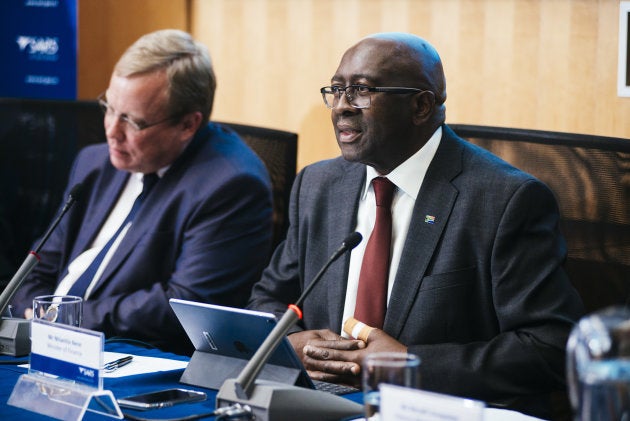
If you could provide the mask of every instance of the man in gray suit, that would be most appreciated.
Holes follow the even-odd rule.
[[[445,79],[439,55],[428,42],[411,34],[387,33],[366,37],[346,51],[329,87],[321,88],[330,113],[342,157],[310,165],[301,171],[294,184],[290,208],[290,227],[285,241],[278,247],[260,282],[255,285],[248,307],[283,314],[288,303],[293,303],[347,235],[358,230],[365,238],[360,245],[333,264],[303,303],[304,318],[288,337],[314,379],[359,385],[360,363],[369,352],[402,350],[421,357],[421,388],[485,401],[489,404],[510,408],[540,416],[548,416],[550,392],[564,389],[565,343],[572,325],[583,313],[581,300],[562,268],[567,246],[558,230],[558,207],[552,192],[540,181],[456,136],[445,123]],[[356,315],[359,274],[365,249],[374,224],[374,191],[370,180],[383,175],[397,186],[392,206],[392,236],[386,312],[382,328],[372,331],[365,342],[341,334],[344,321]]]

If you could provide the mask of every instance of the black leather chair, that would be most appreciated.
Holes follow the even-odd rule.
[[[53,219],[63,194],[72,162],[79,150],[87,145],[105,141],[102,113],[96,101],[70,101],[0,98],[0,290],[13,275],[31,248],[35,239],[44,232]],[[231,123],[221,123],[238,133],[263,160],[270,174],[273,187],[274,213],[274,245],[281,241],[286,233],[288,205],[291,186],[296,174],[297,146],[297,134],[283,131]]]
[[[561,216],[560,226],[568,245],[568,256],[566,266],[569,276],[583,300],[588,313],[613,305],[628,305],[630,297],[630,140],[617,138],[544,131],[455,124],[450,126],[458,135],[490,151],[519,168],[535,176],[547,184],[553,191],[558,199]]]

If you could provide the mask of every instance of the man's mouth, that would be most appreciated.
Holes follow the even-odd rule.
[[[123,150],[111,147],[110,148],[110,154],[112,154],[118,156],[124,156],[129,155]]]
[[[338,125],[338,137],[339,141],[345,143],[349,143],[355,141],[359,137],[362,132],[350,126],[346,125]]]

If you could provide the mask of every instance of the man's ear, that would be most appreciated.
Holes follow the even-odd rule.
[[[179,124],[182,126],[183,130],[182,134],[184,139],[188,139],[192,137],[202,124],[202,112],[192,112],[187,114],[181,119]]]
[[[435,104],[435,94],[431,91],[424,91],[419,93],[414,96],[414,123],[419,125],[423,123],[429,119],[432,115],[434,110]]]

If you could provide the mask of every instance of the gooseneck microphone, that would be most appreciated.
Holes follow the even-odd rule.
[[[344,253],[353,249],[362,241],[362,235],[358,232],[353,232],[344,239],[341,245],[331,256],[326,263],[303,292],[294,305],[299,307],[310,292],[331,264]]]
[[[289,330],[302,315],[299,307],[321,278],[330,265],[343,254],[357,246],[362,241],[361,233],[355,232],[346,237],[339,248],[334,252],[294,304],[290,304],[288,309],[244,368],[236,379],[229,379],[225,381],[217,395],[217,407],[229,405],[236,403],[247,405],[255,409],[257,419],[269,420],[272,414],[274,419],[294,419],[298,410],[301,411],[299,418],[304,420],[311,419],[315,420],[334,419],[360,414],[362,410],[362,406],[341,397],[324,392],[269,382],[255,383],[257,376]]]
[[[62,209],[41,240],[35,250],[29,252],[26,258],[5,288],[0,296],[0,314],[4,314],[5,310],[19,287],[34,267],[39,261],[39,252],[53,231],[59,223],[61,219],[68,211],[77,200],[79,200],[82,192],[82,184],[78,183],[70,190],[69,195]]]
[[[241,372],[237,379],[237,394],[242,398],[246,398],[250,396],[256,378],[271,355],[288,331],[301,316],[301,312],[299,308],[303,302],[331,264],[343,254],[347,251],[351,250],[359,244],[362,239],[361,233],[355,232],[346,237],[339,248],[332,254],[325,264],[316,275],[295,303],[291,305],[254,355]]]

